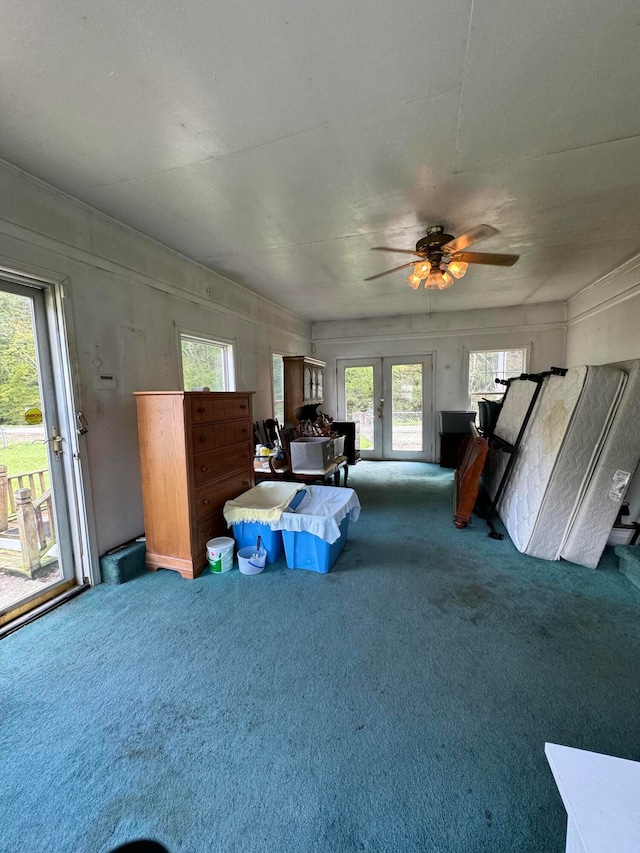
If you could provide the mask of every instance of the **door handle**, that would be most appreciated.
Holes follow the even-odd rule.
[[[52,425],[51,430],[51,438],[45,439],[43,443],[52,443],[53,451],[57,458],[61,457],[62,451],[62,447],[63,437],[59,435],[57,430],[57,426]]]
[[[383,418],[384,398],[380,398],[380,404],[377,409],[377,416],[378,420]]]

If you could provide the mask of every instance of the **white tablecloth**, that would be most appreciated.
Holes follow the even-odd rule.
[[[315,485],[305,485],[306,493],[295,510],[285,509],[278,520],[270,524],[271,529],[289,531],[308,532],[331,544],[340,538],[340,525],[348,513],[351,523],[358,520],[361,506],[356,492],[349,488]]]

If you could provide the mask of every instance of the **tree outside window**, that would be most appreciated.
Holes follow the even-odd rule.
[[[474,351],[469,353],[469,382],[468,386],[470,406],[471,410],[478,411],[478,402],[483,399],[500,401],[505,391],[505,387],[495,383],[495,378],[506,379],[515,377],[526,371],[526,349],[521,348],[509,350]]]
[[[280,424],[284,424],[284,367],[283,356],[278,354],[272,354],[272,369],[273,391],[273,405],[274,417]]]
[[[185,334],[181,334],[181,345],[183,380],[183,386],[186,391],[206,387],[213,391],[225,391],[234,390],[233,371],[233,349],[231,345]]]

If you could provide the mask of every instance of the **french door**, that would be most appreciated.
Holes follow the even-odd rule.
[[[359,359],[342,359],[337,361],[338,411],[341,419],[355,421],[360,424],[360,453],[362,459],[432,461],[434,452],[432,397],[432,355],[412,357],[398,357]]]
[[[69,442],[57,402],[64,397],[58,384],[63,380],[52,367],[51,310],[47,305],[44,288],[0,280],[0,626],[76,585],[64,456],[69,453]]]

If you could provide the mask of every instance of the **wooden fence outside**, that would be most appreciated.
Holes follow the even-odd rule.
[[[47,468],[11,476],[7,472],[7,466],[0,465],[0,534],[5,532],[13,520],[17,524],[24,568],[30,575],[40,567],[41,552],[55,541],[56,535],[51,489],[46,487],[45,475],[49,472]],[[46,527],[48,521],[48,532]]]

